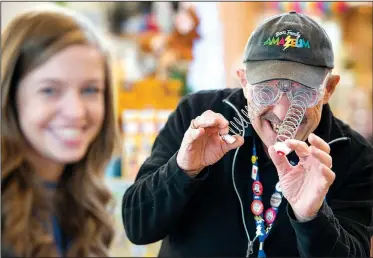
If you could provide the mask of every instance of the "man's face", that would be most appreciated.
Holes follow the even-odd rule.
[[[267,107],[260,115],[255,117],[252,121],[252,125],[255,130],[263,142],[268,147],[275,144],[278,130],[284,120],[286,114],[290,107],[290,103],[285,93],[281,99],[276,105]],[[299,126],[296,134],[295,139],[302,140],[302,141],[306,140],[309,134],[315,130],[319,123],[321,118],[322,108],[322,100],[314,107],[307,109]],[[251,98],[248,98],[248,101],[251,101]]]
[[[267,148],[276,142],[277,131],[284,119],[291,105],[286,94],[283,94],[279,102],[275,105],[266,107],[267,108],[262,109],[259,115],[254,117],[252,121],[252,125],[258,135],[266,146]],[[329,100],[339,80],[339,76],[333,75],[329,77],[329,78],[324,95],[321,97],[316,106],[307,109],[299,126],[295,138],[303,141],[307,139],[308,135],[315,130],[320,122],[323,104],[326,104]],[[247,83],[244,70],[240,70],[237,72],[246,98],[248,102],[249,107],[252,100],[251,92]]]

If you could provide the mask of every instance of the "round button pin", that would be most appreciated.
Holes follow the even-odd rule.
[[[256,164],[255,163],[258,159],[258,157],[254,155],[251,157],[251,160],[252,164]]]
[[[263,191],[263,187],[261,183],[262,182],[256,181],[254,181],[252,185],[252,189],[254,194],[258,196],[262,195]]]
[[[276,208],[279,207],[282,201],[282,197],[280,193],[273,193],[270,200],[270,204],[271,206]]]
[[[254,215],[259,215],[263,212],[264,208],[264,207],[261,201],[257,200],[254,200],[251,205],[251,210]]]
[[[276,215],[276,211],[272,208],[270,208],[266,210],[265,215],[265,220],[267,224],[272,224],[275,219]]]
[[[282,192],[281,187],[279,182],[278,182],[275,187],[276,191],[281,192]]]

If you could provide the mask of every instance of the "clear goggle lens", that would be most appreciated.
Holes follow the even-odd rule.
[[[258,106],[262,106],[264,107],[268,106],[275,105],[279,102],[283,94],[286,93],[290,104],[295,99],[300,99],[304,101],[304,105],[308,108],[315,106],[318,102],[323,93],[325,87],[325,83],[316,89],[308,87],[304,85],[294,81],[286,79],[276,79],[255,84],[250,86],[252,98],[254,103]]]

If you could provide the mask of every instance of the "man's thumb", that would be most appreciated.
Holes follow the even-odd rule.
[[[229,136],[233,138],[234,138],[234,142],[232,143],[228,143],[230,142],[226,140],[225,143],[227,150],[228,151],[233,150],[231,149],[235,149],[243,145],[244,141],[244,138],[242,136],[236,135],[234,136]]]

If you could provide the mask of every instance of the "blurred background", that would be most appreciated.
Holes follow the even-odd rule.
[[[114,76],[118,102],[118,120],[121,128],[123,152],[121,156],[113,158],[107,169],[107,181],[116,199],[117,236],[111,251],[113,256],[157,256],[160,242],[145,246],[132,245],[127,239],[122,225],[120,206],[123,193],[132,183],[141,164],[149,156],[154,139],[181,98],[185,94],[201,90],[231,87],[240,87],[234,71],[242,66],[242,53],[248,37],[256,26],[269,16],[293,10],[309,15],[322,25],[331,38],[335,54],[335,73],[341,74],[341,81],[330,103],[334,114],[364,136],[372,140],[372,3],[345,2],[176,2],[7,2],[1,4],[2,31],[12,18],[21,12],[37,6],[50,6],[59,5],[76,11],[89,18],[106,37],[113,55]]]

